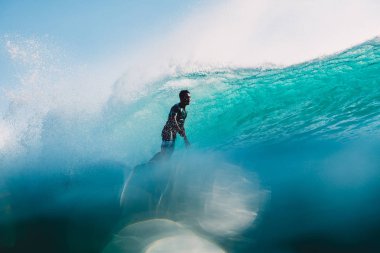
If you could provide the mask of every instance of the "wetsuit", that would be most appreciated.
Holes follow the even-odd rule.
[[[176,104],[172,107],[168,116],[168,119],[162,131],[162,143],[161,148],[164,149],[170,153],[172,153],[173,152],[175,143],[176,135],[180,128],[184,133],[185,131],[184,126],[185,120],[187,116],[187,112],[184,108],[180,107],[180,103]]]

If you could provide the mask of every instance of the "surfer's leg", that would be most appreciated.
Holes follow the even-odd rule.
[[[162,156],[162,151],[157,153],[148,161],[151,162],[152,162],[160,160]]]
[[[162,141],[161,150],[161,156],[166,158],[170,158],[174,150],[175,144],[175,140],[171,140],[173,141]]]
[[[163,140],[161,146],[161,151],[155,154],[149,161],[150,162],[158,161],[162,159],[169,159],[174,151],[175,141],[167,141]]]

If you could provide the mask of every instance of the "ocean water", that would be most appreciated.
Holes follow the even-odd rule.
[[[10,97],[2,110],[0,148],[0,252],[7,252],[232,252],[378,252],[380,248],[380,155],[380,40],[376,38],[341,52],[287,67],[267,66],[254,68],[200,67],[184,70],[180,68],[148,81],[140,88],[123,93],[121,87],[128,87],[128,71],[113,84],[114,92],[98,111],[70,114],[53,106],[50,100],[31,99],[28,95],[30,89]],[[192,95],[192,102],[188,107],[187,134],[192,144],[191,149],[186,149],[180,137],[177,141],[176,150],[171,161],[147,163],[160,148],[160,133],[170,107],[177,102],[180,89],[189,89]],[[123,187],[127,190],[122,199],[120,197]],[[47,88],[40,85],[39,94]]]

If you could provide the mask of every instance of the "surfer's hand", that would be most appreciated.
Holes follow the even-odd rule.
[[[181,130],[179,132],[180,136],[185,137],[186,136],[185,131]]]

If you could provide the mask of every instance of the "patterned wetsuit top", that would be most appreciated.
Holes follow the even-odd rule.
[[[187,113],[185,109],[180,107],[179,103],[177,104],[176,104],[172,107],[168,116],[168,119],[162,131],[162,140],[165,141],[171,141],[175,140],[177,131],[177,129],[175,125],[176,124],[174,120],[172,119],[175,114],[175,118],[179,127],[184,130],[184,126],[185,120],[187,116]]]

